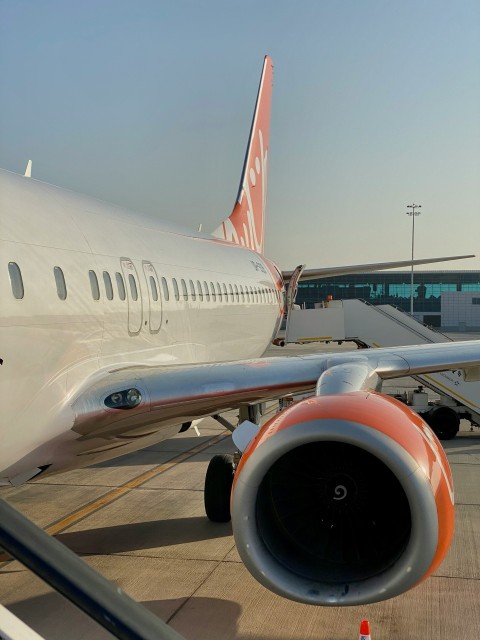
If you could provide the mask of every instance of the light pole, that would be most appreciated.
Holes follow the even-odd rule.
[[[410,314],[413,318],[413,289],[414,275],[413,277],[414,269],[413,263],[414,257],[414,244],[415,222],[415,216],[419,216],[421,213],[420,211],[416,212],[415,210],[421,208],[421,205],[411,204],[406,207],[412,210],[405,213],[412,217],[412,242],[411,257],[412,261],[411,270],[411,284],[410,307]]]

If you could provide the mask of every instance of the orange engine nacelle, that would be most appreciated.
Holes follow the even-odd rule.
[[[278,414],[264,426],[242,456],[235,477],[231,504],[234,535],[241,558],[254,577],[272,591],[293,600],[316,605],[355,605],[375,602],[399,595],[429,576],[442,562],[452,539],[454,524],[453,491],[451,472],[442,446],[423,420],[400,402],[378,393],[357,392],[339,395],[309,398]]]

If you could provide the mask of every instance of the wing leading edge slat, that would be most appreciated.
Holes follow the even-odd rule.
[[[75,416],[73,430],[86,439],[97,437],[140,437],[150,428],[154,430],[164,426],[178,424],[238,407],[243,404],[261,402],[287,395],[314,390],[321,375],[329,369],[339,365],[358,364],[365,363],[381,380],[410,375],[461,369],[471,373],[471,379],[475,379],[480,367],[480,341],[468,341],[353,351],[346,353],[271,358],[170,368],[128,368],[110,373],[79,395],[72,406]],[[130,409],[116,409],[107,407],[104,400],[112,394],[126,391],[130,389],[138,390],[142,396],[139,405]]]

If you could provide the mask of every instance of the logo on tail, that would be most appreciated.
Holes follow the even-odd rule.
[[[252,249],[262,254],[264,253],[264,240],[265,218],[267,187],[267,173],[270,119],[273,67],[271,59],[267,55],[264,62],[253,120],[237,198],[232,214],[213,232],[214,236]]]

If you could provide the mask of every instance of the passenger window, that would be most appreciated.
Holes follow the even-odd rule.
[[[153,301],[158,301],[158,292],[156,284],[154,277],[150,275],[149,278],[152,295]]]
[[[220,284],[217,282],[216,284],[218,300],[221,302],[222,300],[222,294]]]
[[[246,300],[249,304],[250,300],[250,299],[248,287],[246,284],[245,289]]]
[[[191,279],[189,282],[191,295],[192,300],[195,301],[196,299],[196,293],[194,283]]]
[[[92,296],[95,301],[98,301],[100,298],[100,293],[98,281],[95,271],[91,270],[89,270],[89,277],[91,288]]]
[[[113,289],[111,280],[110,276],[108,272],[104,271],[103,274],[103,278],[105,287],[106,295],[108,300],[112,300],[113,298]]]
[[[212,299],[214,302],[216,299],[215,288],[213,282],[210,282],[210,287]]]
[[[67,292],[65,280],[63,272],[61,268],[55,265],[54,270],[54,276],[56,284],[57,292],[58,296],[60,300],[65,300],[67,296]]]
[[[125,288],[123,276],[118,272],[116,272],[115,275],[117,286],[118,293],[120,300],[124,301],[126,297],[126,293]]]
[[[243,287],[244,286],[240,285],[240,289],[241,301],[244,302],[245,300]]]
[[[136,282],[134,276],[130,273],[128,276],[129,285],[130,285],[131,296],[133,301],[137,301],[138,297],[138,292]]]
[[[174,291],[175,299],[176,300],[178,301],[180,296],[179,295],[179,291],[177,282],[175,278],[172,278],[172,282]]]
[[[199,299],[201,301],[203,301],[203,292],[201,282],[197,280],[197,284]]]
[[[165,277],[163,277],[161,278],[164,296],[165,301],[169,301],[169,293],[168,284]]]
[[[9,262],[8,267],[9,274],[13,296],[17,299],[23,299],[24,295],[24,290],[23,281],[20,269],[17,263],[13,262]]]
[[[230,300],[233,304],[234,300],[234,296],[233,289],[231,284],[228,285],[230,296]]]
[[[181,284],[183,296],[184,300],[188,300],[188,294],[185,280],[183,279],[181,279]]]
[[[205,280],[204,282],[204,293],[206,301],[209,301],[210,297],[208,286],[207,282]]]
[[[235,293],[235,297],[237,304],[239,301],[239,293],[237,285],[235,283],[234,288]]]
[[[223,296],[226,303],[227,302],[228,304],[228,296],[226,287],[225,283],[222,283]]]

